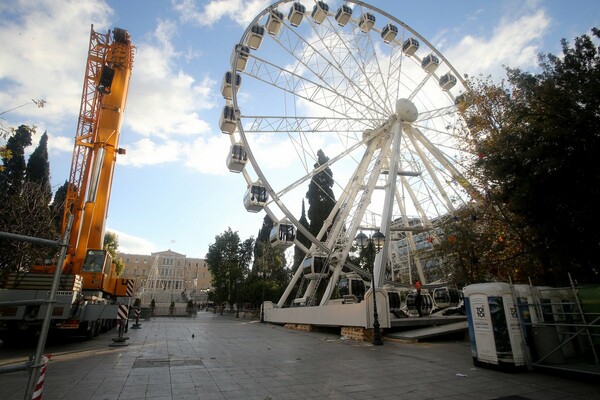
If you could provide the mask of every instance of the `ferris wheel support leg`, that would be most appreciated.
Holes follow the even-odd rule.
[[[381,252],[377,254],[375,261],[374,278],[374,287],[381,287],[383,285],[389,250],[390,225],[393,212],[394,197],[396,192],[396,184],[398,177],[398,159],[400,151],[400,146],[402,134],[402,121],[399,117],[392,127],[393,137],[393,147],[390,159],[390,169],[386,186],[384,203],[382,215],[382,221],[380,231],[385,235],[387,243],[383,246]]]
[[[285,291],[281,297],[276,306],[280,308],[284,305],[293,289],[301,276],[303,272],[301,266],[299,266],[296,271],[296,272],[292,278]]]

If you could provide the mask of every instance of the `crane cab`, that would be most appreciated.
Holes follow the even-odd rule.
[[[265,28],[258,24],[256,24],[251,27],[251,29],[246,38],[245,43],[249,48],[253,50],[257,50],[260,46],[263,40],[265,32]]]
[[[329,6],[325,3],[322,1],[317,1],[317,2],[313,8],[312,13],[311,15],[314,22],[318,24],[322,24],[324,20],[327,16],[327,14],[329,10]]]
[[[221,87],[223,97],[227,100],[232,100],[234,92],[233,89],[233,84],[234,82],[233,75],[229,70],[224,76]],[[241,84],[241,76],[236,73],[235,76],[235,93],[237,93]]]
[[[221,114],[220,121],[220,127],[222,132],[229,135],[233,134],[236,129],[237,125],[237,120],[235,112],[232,106],[225,106]]]
[[[244,205],[247,211],[252,212],[258,212],[262,211],[268,200],[268,193],[266,187],[259,182],[255,182],[249,186],[244,197]]]
[[[367,12],[360,17],[358,26],[362,32],[367,33],[371,30],[375,23],[376,19],[374,15],[370,13]]]
[[[440,87],[445,91],[449,90],[453,87],[454,87],[457,82],[457,78],[449,72],[440,77],[439,82]]]
[[[83,289],[89,291],[100,291],[110,293],[114,292],[114,288],[111,288],[111,281],[109,278],[112,274],[112,256],[105,250],[98,250],[88,249],[84,261],[82,265],[80,274],[83,278]]]
[[[292,224],[287,221],[281,221],[273,226],[270,233],[270,242],[272,247],[279,248],[286,248],[293,245],[295,237],[295,228]]]
[[[381,36],[385,43],[388,44],[395,39],[395,38],[398,33],[398,28],[394,25],[390,23],[383,28],[383,29],[381,33]]]
[[[230,146],[230,150],[227,157],[227,167],[231,172],[238,173],[242,171],[247,163],[248,157],[244,147],[242,143],[237,143]]]
[[[433,73],[437,68],[439,65],[439,60],[437,56],[436,56],[432,53],[425,57],[422,61],[421,65],[424,70],[429,73]]]
[[[237,44],[235,47],[235,52],[232,54],[230,62],[233,66],[236,54],[238,54],[238,58],[235,67],[237,71],[243,71],[246,67],[249,58],[249,54],[250,50],[248,46],[241,44]]]
[[[281,28],[282,22],[284,17],[283,13],[275,9],[271,10],[268,18],[265,27],[269,35],[276,36],[279,32]]]
[[[288,14],[288,19],[291,25],[295,27],[298,27],[301,23],[304,17],[306,10],[305,6],[303,5],[299,2],[294,2],[292,5]]]
[[[343,5],[337,10],[335,18],[338,25],[343,27],[347,24],[350,19],[352,15],[352,8],[346,5]]]
[[[354,273],[348,273],[339,280],[338,285],[338,292],[340,296],[343,300],[343,304],[348,304],[357,303],[363,301],[366,291],[366,286],[364,281],[358,274]]]
[[[309,255],[311,256],[306,256],[301,265],[303,273],[305,278],[310,280],[314,280],[326,277],[328,276],[329,270],[327,259],[324,255]]]
[[[405,55],[410,56],[414,55],[416,51],[417,51],[419,47],[419,43],[416,39],[412,38],[408,38],[410,39],[405,40],[402,47],[402,51],[403,51]]]

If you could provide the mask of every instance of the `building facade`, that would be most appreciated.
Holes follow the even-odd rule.
[[[122,278],[134,279],[134,289],[135,297],[142,299],[142,304],[148,303],[153,299],[158,303],[175,302],[186,302],[190,300],[198,302],[206,301],[208,293],[211,289],[211,276],[204,259],[196,258],[189,258],[184,255],[170,250],[145,255],[138,254],[119,253],[119,257],[124,264]]]

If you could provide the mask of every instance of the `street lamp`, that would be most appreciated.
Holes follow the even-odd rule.
[[[361,232],[356,236],[355,241],[361,249],[367,248],[368,264],[371,269],[371,274],[372,282],[371,287],[373,296],[374,316],[373,328],[374,330],[372,345],[383,345],[383,342],[381,338],[380,325],[378,319],[376,296],[376,286],[374,278],[374,257],[384,245],[385,241],[385,235],[378,231],[370,237]]]
[[[241,278],[237,278],[235,282],[236,282],[236,289],[237,295],[236,293],[237,298],[236,303],[236,318],[239,318],[239,285],[241,282]]]

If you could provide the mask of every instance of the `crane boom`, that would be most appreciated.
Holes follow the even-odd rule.
[[[69,243],[69,250],[63,271],[80,275],[88,249],[102,249],[103,240],[113,174],[117,153],[123,152],[117,148],[133,63],[133,49],[129,33],[122,29],[116,28],[112,33],[102,34],[95,32],[92,25],[81,104],[63,220],[63,231],[69,215],[74,214],[74,222]]]

